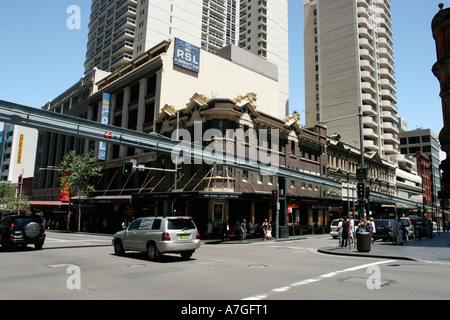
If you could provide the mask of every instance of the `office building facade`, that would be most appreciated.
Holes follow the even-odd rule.
[[[359,146],[360,134],[357,115],[361,106],[363,114],[363,138],[366,151],[378,153],[381,157],[398,155],[399,135],[396,96],[391,14],[389,0],[304,0],[305,88],[306,126],[330,120],[327,124],[328,132],[341,134],[342,140],[355,146]],[[336,119],[352,115],[348,118],[334,121]]]

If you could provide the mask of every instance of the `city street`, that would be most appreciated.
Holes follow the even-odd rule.
[[[265,300],[329,300],[366,299],[370,300],[425,299],[450,299],[448,273],[450,261],[413,261],[323,254],[318,252],[318,248],[337,245],[337,241],[328,236],[318,236],[289,241],[270,241],[254,240],[247,243],[236,242],[203,244],[188,261],[183,261],[179,255],[165,255],[159,262],[150,262],[143,253],[129,252],[123,258],[114,255],[110,236],[86,234],[68,234],[49,231],[43,250],[35,250],[31,245],[27,248],[0,252],[0,279],[1,284],[0,299],[81,300],[113,299],[166,300],[181,300],[196,301],[197,305],[203,301],[235,300],[258,300],[258,304],[263,304]]]

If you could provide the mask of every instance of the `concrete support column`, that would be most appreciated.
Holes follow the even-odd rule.
[[[122,114],[121,127],[124,128],[128,128],[129,112],[128,108],[129,106],[131,88],[130,87],[126,87],[125,89],[124,87],[124,94],[122,110]],[[121,158],[123,158],[127,156],[127,147],[122,145],[120,147],[120,151],[119,153]]]

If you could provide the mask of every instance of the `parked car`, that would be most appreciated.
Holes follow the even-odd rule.
[[[330,227],[330,234],[334,239],[338,238],[338,232],[337,228],[338,228],[339,219],[335,219],[331,222]]]
[[[0,234],[2,249],[4,250],[14,246],[19,246],[25,247],[29,244],[33,244],[37,250],[42,249],[46,237],[43,223],[40,217],[35,215],[7,215],[0,222]]]
[[[182,258],[189,259],[195,251],[200,245],[200,240],[197,228],[192,217],[145,217],[137,219],[126,229],[116,233],[112,238],[115,254],[121,256],[128,250],[146,252],[150,260],[155,260],[165,253],[174,253],[181,254]]]
[[[331,222],[330,227],[330,234],[334,239],[338,238],[338,229],[339,219],[335,219]],[[355,227],[359,224],[359,220],[357,219],[354,220]]]
[[[414,232],[415,238],[425,237],[427,235],[427,231],[426,226],[424,222],[421,218],[422,217],[414,216],[410,216],[406,217],[409,218],[411,222],[414,226]]]
[[[373,234],[374,240],[381,239],[384,241],[388,241],[391,240],[390,227],[390,219],[378,219],[380,220],[375,220],[374,219],[376,232]]]
[[[415,225],[411,220],[410,218],[406,217],[402,217],[400,220],[406,231],[404,234],[405,239],[407,240],[414,239],[415,237]]]

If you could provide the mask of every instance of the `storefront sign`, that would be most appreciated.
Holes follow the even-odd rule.
[[[177,38],[175,38],[174,59],[174,65],[176,65],[183,68],[194,72],[199,73],[200,59],[200,48]]]

